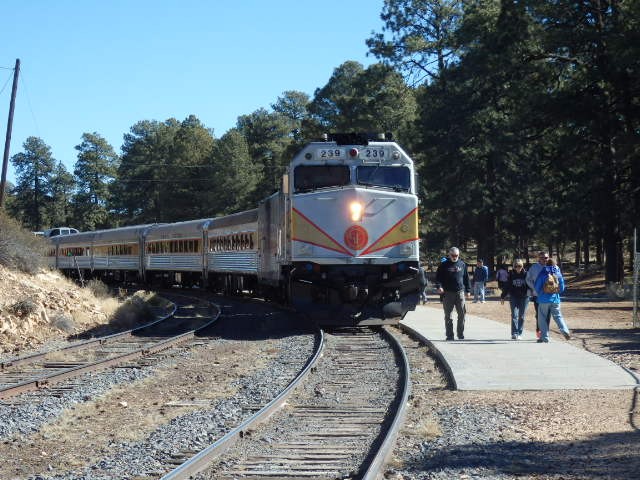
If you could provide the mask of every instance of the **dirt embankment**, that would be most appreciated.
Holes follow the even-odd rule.
[[[46,271],[32,275],[8,269],[0,265],[0,355],[10,354],[12,356],[37,348],[47,341],[64,339],[70,335],[77,334],[107,323],[119,306],[119,302],[113,298],[96,298],[90,289],[79,287],[56,272]]]

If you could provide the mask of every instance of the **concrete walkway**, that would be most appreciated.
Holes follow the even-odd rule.
[[[418,306],[415,311],[408,313],[399,326],[414,333],[435,350],[449,372],[457,390],[545,390],[568,389],[626,389],[640,387],[640,381],[630,372],[604,358],[573,346],[559,335],[552,333],[550,343],[536,343],[535,332],[526,332],[521,341],[511,340],[509,325],[470,315],[465,316],[465,340],[445,341],[444,315],[441,305],[433,306]],[[456,316],[454,309],[453,316],[455,330]]]

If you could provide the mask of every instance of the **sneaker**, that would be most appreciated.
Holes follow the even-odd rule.
[[[545,338],[540,338],[535,342],[540,343],[549,343],[549,339]]]
[[[522,335],[516,335],[516,340],[520,340],[522,339]]]
[[[569,340],[571,337],[570,333],[568,332],[562,331],[562,334],[566,340]]]
[[[512,340],[517,340],[517,336],[516,334],[512,334],[511,337]]]
[[[454,339],[454,337],[452,336],[447,336],[446,339],[446,341],[453,341]]]
[[[464,340],[464,335],[459,335],[458,338],[460,340]]]
[[[485,300],[482,300],[481,302],[482,304],[486,303]]]

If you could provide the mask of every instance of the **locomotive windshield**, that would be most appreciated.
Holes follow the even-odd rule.
[[[294,171],[294,187],[296,192],[303,192],[321,188],[342,186],[350,184],[350,176],[349,167],[345,165],[312,165],[308,166],[297,166]]]
[[[409,168],[397,166],[357,166],[357,183],[361,185],[392,188],[397,191],[409,191],[411,184],[411,174]]]

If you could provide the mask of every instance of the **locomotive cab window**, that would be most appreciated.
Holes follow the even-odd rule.
[[[409,191],[411,186],[411,173],[409,168],[400,166],[373,166],[368,165],[364,166],[358,166],[356,171],[357,183],[362,185],[378,187],[391,188],[397,191]]]
[[[295,192],[298,193],[323,188],[344,186],[350,184],[350,176],[349,167],[345,165],[307,165],[303,166],[297,166],[294,171],[294,184]]]

